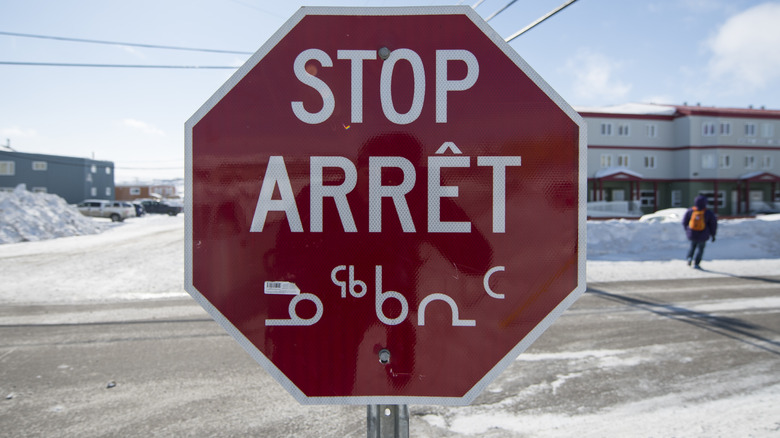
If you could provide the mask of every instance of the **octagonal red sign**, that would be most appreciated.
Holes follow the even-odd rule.
[[[585,290],[585,126],[581,118],[470,7],[429,8],[301,8],[186,124],[186,290],[301,403],[394,404],[467,404]]]

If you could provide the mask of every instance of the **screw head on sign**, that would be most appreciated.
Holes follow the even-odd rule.
[[[385,364],[389,363],[390,359],[390,354],[389,350],[385,349],[381,349],[379,353],[379,361],[380,363]]]

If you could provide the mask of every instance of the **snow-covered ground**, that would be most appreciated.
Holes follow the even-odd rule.
[[[157,298],[186,295],[183,286],[183,215],[173,217],[149,215],[119,223],[85,217],[56,195],[33,193],[19,188],[11,193],[0,193],[0,287],[0,302],[73,302]],[[632,220],[589,221],[587,228],[587,279],[589,283],[628,280],[773,275],[780,275],[780,214],[754,219],[721,220],[716,242],[707,244],[702,271],[693,270],[683,262],[688,245],[678,221],[649,223]]]
[[[55,304],[187,297],[183,284],[183,216],[149,215],[119,223],[82,217],[74,208],[49,195],[35,194],[20,190],[13,193],[0,193],[0,304]],[[630,280],[780,275],[780,214],[756,219],[721,220],[716,242],[707,244],[702,271],[693,270],[683,261],[688,245],[678,221],[653,223],[625,220],[589,221],[587,277],[589,283]],[[691,404],[670,397],[640,401],[591,415],[550,415],[529,417],[504,410],[486,412],[478,406],[443,409],[450,422],[449,431],[463,435],[495,436],[496,428],[522,436],[670,436],[689,437],[712,436],[772,436],[772,432],[747,435],[743,422],[758,415],[764,424],[774,416],[779,424],[780,387],[774,383],[764,390],[747,395]],[[715,415],[725,427],[712,435],[698,427]],[[89,321],[117,318],[116,314],[103,314],[97,307]],[[441,415],[425,415],[422,420],[434,426],[443,421]],[[193,306],[182,306],[181,312],[203,312]],[[532,356],[524,355],[525,360],[533,360]]]
[[[613,281],[738,276],[780,275],[780,215],[769,215],[753,219],[738,219],[720,220],[716,240],[706,244],[702,265],[703,271],[693,270],[684,263],[689,244],[684,234],[682,226],[677,220],[651,223],[626,219],[588,222],[587,251],[587,282],[606,282]]]

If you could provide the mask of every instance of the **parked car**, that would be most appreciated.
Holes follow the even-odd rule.
[[[182,212],[182,207],[180,206],[158,201],[150,200],[142,200],[141,203],[146,213],[155,214],[167,214],[171,216],[175,216]]]
[[[94,199],[87,199],[77,205],[78,210],[85,216],[94,217],[110,218],[114,222],[120,222],[129,217],[136,217],[135,209],[131,203],[124,201],[114,201]]]

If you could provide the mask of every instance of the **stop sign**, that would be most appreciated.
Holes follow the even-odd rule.
[[[302,8],[186,122],[186,289],[233,337],[301,403],[368,404],[468,404],[585,290],[585,126],[581,118],[470,7],[430,8]]]

